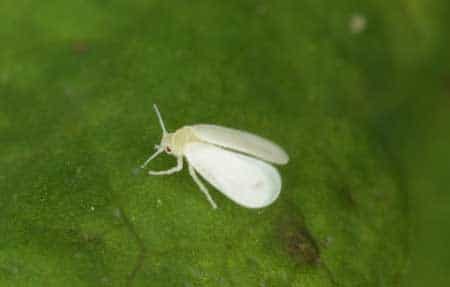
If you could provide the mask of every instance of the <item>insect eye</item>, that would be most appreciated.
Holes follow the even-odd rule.
[[[170,147],[167,146],[165,149],[166,152],[169,153],[172,151]]]

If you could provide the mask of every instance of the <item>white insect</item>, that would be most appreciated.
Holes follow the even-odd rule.
[[[197,172],[212,185],[233,201],[242,206],[249,208],[260,208],[268,206],[278,198],[281,188],[281,178],[277,170],[265,161],[276,164],[286,164],[289,160],[287,153],[278,145],[261,137],[247,132],[215,125],[201,124],[183,127],[172,133],[168,133],[157,106],[153,105],[162,130],[162,137],[160,145],[155,145],[156,152],[149,157],[141,167],[143,168],[160,153],[165,152],[177,157],[177,166],[164,171],[149,171],[149,175],[170,175],[183,169],[183,155],[187,160],[190,174],[201,190],[205,195],[213,208],[218,208],[207,189],[197,176]]]

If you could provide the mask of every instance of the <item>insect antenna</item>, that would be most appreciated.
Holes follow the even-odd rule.
[[[156,105],[157,104],[153,104],[154,109],[156,113],[162,130],[164,136],[165,135],[168,133],[166,129],[162,118],[158,108]]]
[[[165,150],[164,149],[160,147],[158,147],[157,151],[150,156],[140,167],[143,168],[152,160],[156,157],[161,153]]]

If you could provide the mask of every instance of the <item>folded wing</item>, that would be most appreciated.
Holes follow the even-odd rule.
[[[188,161],[203,178],[229,198],[238,204],[250,208],[260,208],[271,204],[279,195],[281,188],[281,179],[277,170],[271,165],[257,159],[246,156],[242,154],[230,151],[224,149],[210,144],[198,142],[194,142],[187,145],[185,149],[185,155]]]
[[[199,124],[191,126],[197,137],[206,142],[245,153],[276,164],[285,164],[288,162],[289,158],[286,152],[278,145],[260,136],[243,131],[225,127],[214,125]]]

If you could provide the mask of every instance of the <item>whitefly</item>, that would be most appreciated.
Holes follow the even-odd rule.
[[[168,175],[183,170],[183,158],[186,159],[190,175],[211,204],[213,208],[217,208],[217,204],[213,200],[205,186],[198,176],[197,173],[231,200],[240,205],[249,208],[260,208],[268,206],[276,200],[280,194],[282,182],[279,172],[271,164],[285,165],[289,160],[287,153],[278,145],[269,140],[251,133],[235,129],[215,125],[201,124],[185,126],[172,133],[167,131],[160,113],[156,105],[154,106],[162,131],[162,138],[160,144],[155,146],[156,152],[149,157],[141,167],[142,169],[152,160],[163,152],[175,156],[177,160],[177,166],[163,171],[148,171],[149,175]]]

